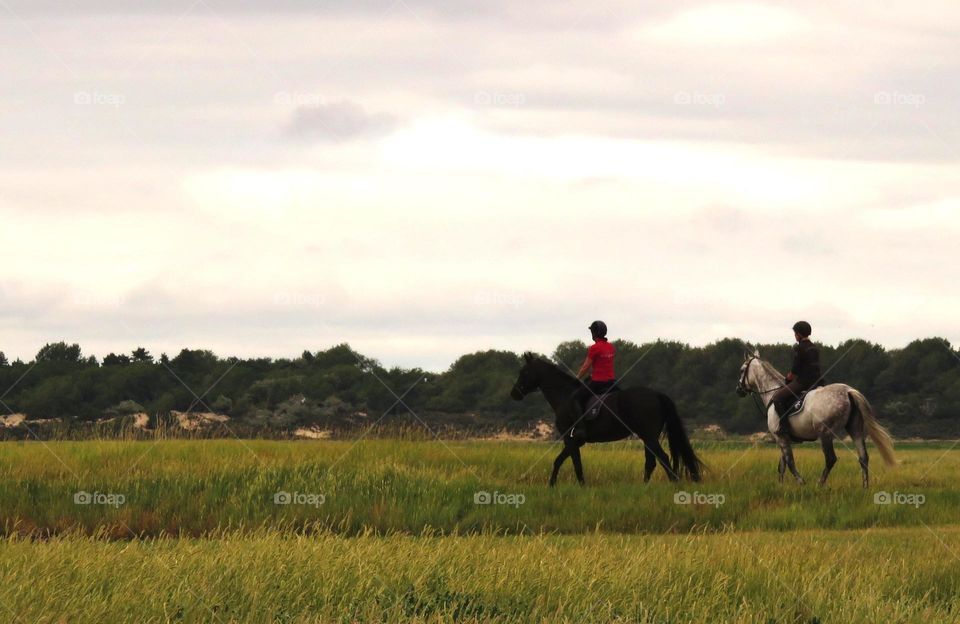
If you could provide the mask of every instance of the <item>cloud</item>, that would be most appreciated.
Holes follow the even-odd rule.
[[[329,102],[302,106],[295,111],[285,131],[287,137],[298,140],[339,143],[364,138],[375,138],[389,134],[398,126],[398,117],[385,113],[368,113],[360,104],[347,100]]]
[[[956,41],[960,12],[952,1],[868,7],[837,2],[724,4],[714,2],[533,0],[526,2],[344,0],[217,3],[9,0],[29,29],[0,14],[8,45],[0,69],[9,82],[0,117],[0,243],[11,262],[0,268],[2,349],[28,358],[48,339],[77,339],[96,354],[147,343],[154,352],[204,344],[224,353],[282,355],[346,340],[387,362],[442,366],[464,351],[490,347],[549,350],[563,338],[580,337],[585,322],[600,316],[629,340],[673,338],[701,343],[732,333],[751,340],[778,340],[797,316],[811,317],[830,342],[861,334],[895,346],[917,336],[954,331],[960,302],[947,285],[960,279],[954,265],[960,192],[955,163],[960,151]]]
[[[809,25],[797,13],[778,7],[771,7],[760,4],[712,4],[682,11],[652,27],[649,35],[668,41],[694,41],[701,45],[747,44],[794,36],[803,33]]]
[[[65,3],[58,0],[7,0],[12,12],[23,16],[46,15],[86,16],[119,15],[148,15],[217,14],[227,17],[250,15],[293,15],[299,19],[303,16],[360,15],[372,18],[381,17],[394,11],[408,13],[427,18],[436,17],[453,20],[497,20],[528,25],[532,23],[531,16],[536,15],[538,22],[560,24],[576,21],[584,25],[603,23],[608,25],[617,23],[616,16],[604,11],[585,10],[583,3],[578,0],[528,0],[520,6],[511,0],[489,0],[483,3],[472,0],[418,0],[405,5],[387,0],[330,0],[323,2],[312,0],[233,0],[229,3],[209,1],[193,5],[176,0],[87,0],[83,2]],[[637,10],[636,3],[631,0],[607,0],[608,12],[613,13],[627,9]],[[671,3],[665,1],[641,8],[644,13],[661,13],[670,11]]]
[[[946,6],[863,12],[832,3],[786,10],[777,4],[653,3],[640,9],[617,0],[586,9],[569,2],[524,4],[523,11],[496,3],[477,12],[462,3],[417,2],[411,12],[390,3],[315,5],[303,2],[259,3],[212,5],[217,17],[200,4],[180,20],[178,11],[152,12],[154,4],[99,1],[91,6],[118,12],[71,21],[55,2],[31,21],[31,31],[10,27],[10,53],[0,65],[18,87],[6,96],[0,162],[58,158],[102,159],[119,145],[151,159],[159,146],[171,148],[170,162],[260,159],[264,165],[275,165],[294,142],[273,142],[278,124],[274,94],[288,93],[293,101],[323,92],[367,108],[340,113],[348,127],[396,127],[398,114],[404,123],[454,110],[472,112],[483,127],[520,135],[586,134],[628,138],[760,145],[772,152],[822,158],[909,162],[957,160],[960,149],[960,124],[955,115],[960,89],[955,41],[940,33],[957,23],[960,12]],[[347,142],[352,136],[319,107],[289,107],[279,126],[294,134],[302,122],[306,141]],[[74,105],[76,92],[125,96],[123,106]],[[779,34],[774,40],[752,37],[757,32]],[[29,10],[30,3],[15,3],[14,11]],[[717,16],[726,16],[711,31],[710,22]],[[729,44],[719,45],[710,37],[725,37]],[[71,67],[72,76],[51,52]]]

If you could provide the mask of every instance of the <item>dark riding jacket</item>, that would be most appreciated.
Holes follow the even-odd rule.
[[[804,339],[794,347],[794,361],[791,370],[795,379],[799,382],[803,389],[809,389],[818,384],[822,376],[820,362],[819,349],[808,339]]]

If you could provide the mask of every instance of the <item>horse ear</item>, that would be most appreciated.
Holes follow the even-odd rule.
[[[523,353],[523,357],[528,364],[532,359],[532,353],[528,351]]]
[[[759,349],[755,349],[753,354],[753,358],[754,357],[758,359],[760,358],[760,354]]]

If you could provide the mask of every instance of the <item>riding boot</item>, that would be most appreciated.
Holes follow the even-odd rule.
[[[774,404],[774,408],[778,416],[778,422],[777,435],[788,437],[792,435],[789,420],[791,416],[795,414],[794,407],[795,402],[792,396],[791,398],[783,400]]]
[[[772,404],[778,416],[778,422],[777,435],[786,436],[790,434],[789,418],[794,404],[802,389],[800,383],[796,380],[787,384],[772,397]]]

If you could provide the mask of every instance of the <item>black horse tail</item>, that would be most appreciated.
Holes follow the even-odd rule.
[[[696,483],[702,479],[703,464],[694,451],[691,444],[684,425],[679,416],[674,402],[666,395],[660,393],[659,398],[661,405],[670,452],[672,457],[673,473],[679,477],[687,477]]]

